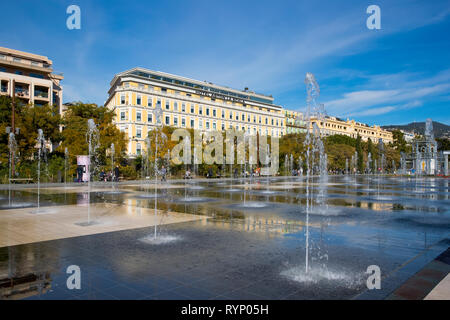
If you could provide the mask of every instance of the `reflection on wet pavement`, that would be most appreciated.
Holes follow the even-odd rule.
[[[0,296],[4,299],[349,299],[367,295],[366,272],[368,265],[378,265],[382,272],[382,289],[370,297],[381,300],[450,245],[449,179],[364,176],[351,177],[329,177],[326,187],[313,180],[312,191],[321,201],[312,211],[309,218],[311,272],[304,274],[305,255],[306,189],[302,178],[266,178],[243,181],[238,179],[232,183],[216,181],[188,182],[172,182],[157,189],[157,211],[202,216],[206,219],[163,224],[156,235],[151,225],[140,225],[74,237],[64,236],[65,230],[59,229],[60,237],[55,240],[0,247]],[[91,194],[93,206],[118,206],[122,208],[134,208],[124,219],[133,219],[139,210],[152,213],[155,205],[155,189],[149,184],[121,184],[113,194],[109,187],[95,186]],[[87,197],[85,188],[73,185],[68,188],[47,188],[43,193],[42,206],[58,208],[56,213],[37,215],[32,219],[64,218],[64,208],[78,207],[83,214]],[[72,264],[81,268],[81,290],[69,290],[65,284],[70,275],[65,271]],[[12,190],[14,203],[35,203],[35,190],[23,188]],[[116,216],[105,210],[101,218],[116,224]],[[31,210],[31,208],[0,210],[0,215],[9,215],[16,210]],[[0,208],[7,208],[7,190],[0,201]],[[11,215],[20,224],[19,214]]]

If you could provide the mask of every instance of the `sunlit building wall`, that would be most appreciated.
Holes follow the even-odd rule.
[[[135,68],[115,75],[110,84],[109,97],[104,105],[116,111],[114,121],[120,130],[125,132],[129,140],[127,151],[129,157],[134,157],[142,153],[145,148],[145,140],[148,131],[155,127],[156,121],[152,113],[156,106],[161,106],[163,113],[163,125],[181,128],[190,128],[203,131],[214,130],[224,131],[231,129],[239,130],[250,134],[280,137],[285,134],[285,115],[282,107],[274,104],[274,100],[272,96],[255,93],[247,89],[242,91],[216,85],[209,82],[194,80],[166,73],[139,68]]]

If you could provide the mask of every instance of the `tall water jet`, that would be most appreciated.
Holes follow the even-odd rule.
[[[306,150],[306,162],[307,166],[306,187],[306,232],[305,236],[306,240],[305,259],[305,272],[308,273],[309,269],[309,215],[313,205],[313,197],[310,193],[310,179],[315,166],[323,179],[327,174],[327,159],[324,152],[324,146],[321,137],[320,130],[316,122],[324,120],[325,112],[323,104],[318,104],[316,100],[320,94],[320,89],[313,74],[307,72],[305,80],[307,95],[307,108],[306,112],[307,132],[304,143]]]
[[[150,176],[150,157],[152,152],[151,149],[151,142],[149,137],[148,135],[145,139],[146,151],[144,157],[144,165],[145,179],[147,182],[147,184],[146,189],[149,190]]]
[[[11,182],[12,168],[15,164],[15,162],[17,151],[17,145],[15,137],[15,134],[12,132],[10,132],[8,138],[9,158],[9,177],[8,181],[9,185],[9,191],[8,195],[9,203],[9,207],[11,207]]]
[[[66,147],[65,146],[64,155],[64,177],[65,187],[67,187],[67,169],[69,154],[68,148]]]
[[[385,164],[385,151],[384,144],[382,138],[379,138],[378,146],[379,154],[379,161],[380,171],[383,175],[384,172]]]
[[[416,162],[415,160],[416,169],[415,167],[416,173],[416,177],[421,175],[422,171],[421,164],[422,160],[421,158],[421,154],[418,148],[416,150]]]
[[[403,152],[401,152],[400,167],[401,167],[400,171],[401,169],[401,174],[405,175],[406,173],[406,160],[405,153]]]
[[[184,188],[185,206],[185,210],[186,212],[187,194],[187,181],[190,177],[190,173],[189,175],[187,174],[188,168],[188,164],[190,159],[191,143],[191,139],[190,135],[188,135],[184,138],[186,139],[186,143],[184,143],[183,148],[183,161],[185,164],[184,183]]]
[[[46,150],[45,145],[45,138],[42,129],[38,129],[38,135],[37,139],[38,149],[38,159],[37,176],[38,174],[37,181],[38,185],[37,202],[37,206],[36,213],[39,213],[40,205],[40,180],[41,158],[44,153],[45,155]]]
[[[290,171],[290,175],[292,175],[294,168],[293,164],[294,160],[293,161],[293,156],[294,155],[290,154],[289,167]]]
[[[437,159],[431,155],[433,154],[432,148],[432,145],[427,143],[426,148],[426,152],[427,156],[425,158],[425,174],[427,175],[431,175],[432,173],[432,158],[435,162],[434,163],[435,170],[434,170],[436,173],[437,163]],[[425,139],[428,141],[434,141],[433,124],[432,120],[431,118],[427,118],[425,124]],[[436,155],[437,153],[438,152],[434,152]]]
[[[233,140],[231,144],[231,160],[229,165],[230,173],[230,190],[232,190],[233,182],[233,172],[234,154],[234,137]],[[250,172],[251,170],[251,165],[250,167]]]
[[[299,156],[298,161],[298,175],[300,178],[303,174],[303,164],[301,156]]]
[[[114,189],[114,184],[115,180],[114,173],[114,163],[115,147],[114,143],[111,143],[110,149],[111,157],[111,187],[113,191]]]
[[[158,238],[157,237],[157,215],[158,181],[158,147],[160,143],[162,148],[167,142],[167,136],[163,133],[162,128],[162,122],[163,112],[161,107],[162,106],[158,104],[153,111],[154,118],[156,119],[155,136],[155,161],[154,165],[155,169],[155,189],[154,216],[155,220],[154,231],[154,239]],[[160,139],[158,139],[158,135],[160,135]]]
[[[349,171],[348,166],[349,166],[349,162],[348,158],[346,158],[345,165],[345,175],[348,175]]]
[[[169,177],[170,175],[170,150],[169,148],[165,156],[166,172],[166,177]]]
[[[284,162],[285,168],[285,176],[288,176],[289,174],[289,166],[288,157],[288,153],[287,155],[286,153]]]
[[[91,225],[90,208],[91,181],[92,180],[93,168],[95,169],[96,155],[97,150],[99,145],[99,132],[95,123],[94,119],[88,119],[88,126],[86,135],[86,139],[88,143],[88,184],[87,205],[88,209],[87,216],[88,220],[87,221],[87,225]],[[92,161],[92,157],[94,157],[94,161]]]
[[[194,172],[194,176],[197,177],[198,175],[198,164],[197,149],[195,145],[194,144],[193,153],[193,162]]]
[[[371,169],[372,163],[372,156],[370,151],[368,154],[367,164],[366,162],[367,173],[370,174],[372,173],[372,167]]]

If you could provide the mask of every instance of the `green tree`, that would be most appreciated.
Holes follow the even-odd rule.
[[[343,144],[348,145],[354,147],[356,146],[356,139],[353,138],[345,135],[331,135],[326,138],[326,141],[330,144]]]
[[[88,155],[88,144],[86,138],[88,119],[94,119],[99,131],[99,146],[96,154],[98,162],[101,166],[107,166],[105,170],[110,170],[110,152],[111,144],[114,143],[115,149],[114,159],[117,161],[116,164],[121,163],[125,155],[127,140],[125,133],[120,131],[113,122],[114,115],[114,111],[102,106],[98,106],[95,104],[86,104],[79,102],[67,108],[62,120],[63,127],[62,134],[62,142],[58,149],[62,154],[67,147],[70,156],[71,168],[71,174],[74,173],[76,166],[76,155]]]
[[[60,128],[60,118],[58,108],[50,105],[38,106],[22,104],[18,99],[15,104],[15,127],[20,129],[19,133],[15,136],[17,144],[16,163],[15,161],[16,172],[19,176],[34,177],[35,170],[33,160],[37,151],[36,144],[38,129],[42,129],[47,140],[55,148],[61,140]],[[12,127],[12,101],[10,97],[0,96],[0,167],[2,177],[5,178],[4,171],[7,177],[8,171],[2,170],[8,167],[9,159],[8,136],[5,131],[6,127]]]
[[[42,106],[32,106],[28,106],[20,107],[18,111],[18,117],[16,126],[20,127],[20,133],[17,138],[18,146],[20,150],[22,159],[31,157],[36,151],[36,142],[38,133],[38,129],[42,129],[45,139],[51,143],[53,147],[57,146],[62,139],[60,129],[61,120],[57,106],[52,106],[48,105]]]
[[[355,147],[355,151],[356,151],[358,156],[357,161],[357,166],[358,170],[360,173],[364,173],[364,156],[363,152],[361,136],[358,133],[356,140]]]
[[[436,138],[436,140],[438,144],[438,151],[446,151],[450,150],[450,139],[448,138]]]
[[[344,171],[346,167],[346,159],[350,160],[355,151],[355,148],[346,144],[339,144],[327,143],[326,148],[327,157],[328,161],[328,168],[334,171]]]
[[[405,139],[404,138],[404,134],[399,130],[394,130],[392,131],[393,137],[393,146],[400,152],[407,152],[407,144]]]
[[[291,134],[288,134],[281,137],[279,141],[279,150],[280,172],[284,173],[287,166],[285,162],[286,156],[287,155],[289,160],[292,153],[294,163],[294,168],[298,168],[298,159],[301,158],[303,163],[305,163],[305,152],[304,143],[306,134],[302,133],[295,133]]]

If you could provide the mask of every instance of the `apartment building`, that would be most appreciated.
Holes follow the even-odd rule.
[[[104,105],[116,111],[116,116],[114,121],[120,130],[125,132],[129,140],[127,151],[130,158],[139,155],[145,148],[145,140],[148,131],[155,127],[157,121],[152,114],[157,105],[163,109],[162,121],[163,125],[181,128],[190,128],[203,131],[236,129],[252,134],[280,137],[286,132],[285,114],[283,108],[275,104],[273,96],[256,93],[247,89],[241,91],[203,81],[196,80],[162,72],[139,68],[134,68],[115,75],[110,84],[109,96]]]
[[[392,132],[383,129],[379,126],[371,126],[348,119],[345,121],[335,117],[326,116],[324,119],[320,119],[314,118],[311,119],[311,126],[315,122],[320,129],[322,135],[326,136],[335,135],[345,135],[350,137],[355,138],[360,135],[363,141],[367,141],[370,138],[373,142],[378,143],[379,139],[382,139],[383,143],[393,143],[393,137]]]
[[[307,124],[304,117],[304,114],[298,111],[286,110],[285,111],[285,117],[286,131],[285,129],[286,134],[291,134],[302,133],[306,132]]]
[[[408,143],[410,143],[414,140],[416,136],[414,132],[410,132],[402,130],[399,130],[403,133],[405,141]]]
[[[60,82],[64,78],[62,74],[53,72],[53,63],[48,57],[16,50],[2,47],[0,47],[0,95],[15,96],[16,101],[20,101],[26,104],[42,105],[49,104],[58,106],[60,113],[62,110],[62,101],[63,89]]]

